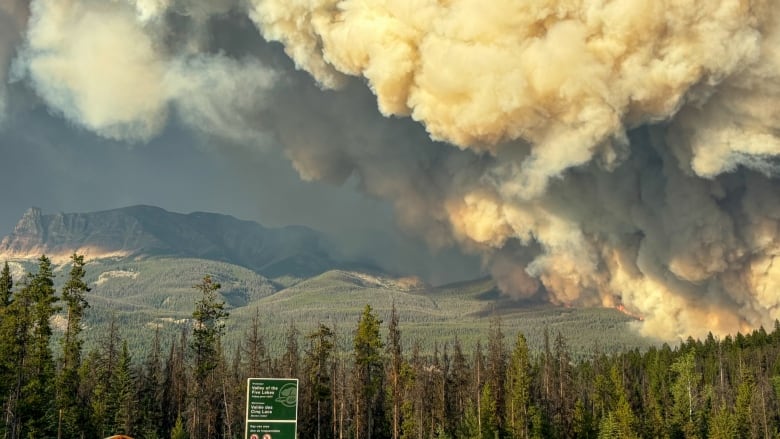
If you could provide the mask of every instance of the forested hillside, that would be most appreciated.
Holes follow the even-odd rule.
[[[387,321],[394,303],[402,311],[403,341],[408,346],[418,340],[423,354],[432,354],[435,347],[449,343],[456,334],[467,351],[488,334],[490,316],[499,313],[511,335],[522,330],[532,349],[542,349],[544,327],[552,333],[559,332],[571,342],[573,358],[580,358],[597,348],[611,354],[628,346],[648,347],[658,342],[630,329],[638,320],[613,308],[564,307],[537,300],[519,300],[501,294],[493,278],[474,279],[447,285],[430,286],[418,277],[389,273],[373,265],[369,259],[347,261],[335,256],[344,252],[340,245],[314,230],[298,227],[270,228],[224,215],[204,213],[181,214],[150,206],[134,206],[97,212],[45,214],[39,209],[29,209],[16,225],[12,234],[0,239],[0,263],[8,260],[13,278],[21,282],[27,272],[36,270],[37,258],[44,253],[52,262],[55,290],[61,290],[69,268],[69,257],[74,253],[83,254],[89,266],[83,281],[92,289],[84,295],[92,307],[84,316],[84,348],[88,351],[99,345],[98,335],[108,332],[112,323],[135,356],[147,354],[156,330],[165,345],[178,336],[183,326],[191,325],[197,293],[192,287],[207,274],[222,285],[218,295],[231,315],[227,322],[223,345],[231,352],[241,342],[257,310],[263,310],[261,320],[270,354],[279,355],[285,347],[284,334],[291,321],[304,333],[317,327],[320,322],[331,326],[337,339],[349,339],[365,304],[370,304],[379,317]],[[59,311],[52,324],[53,338],[59,337],[66,317]]]
[[[142,356],[131,351],[114,321],[92,349],[84,350],[82,320],[91,310],[85,298],[89,291],[82,257],[73,254],[71,268],[59,293],[55,291],[51,261],[41,256],[34,271],[15,284],[7,264],[0,274],[0,395],[3,407],[0,434],[10,439],[33,437],[105,437],[119,432],[140,438],[243,438],[246,383],[248,377],[296,377],[300,379],[299,434],[301,438],[561,438],[701,437],[728,438],[776,437],[780,429],[780,323],[769,333],[762,329],[721,339],[690,340],[680,345],[627,350],[609,355],[596,350],[575,361],[571,342],[558,331],[545,331],[540,349],[531,349],[522,331],[508,337],[506,325],[498,314],[490,320],[489,337],[477,341],[473,349],[465,349],[457,334],[425,355],[417,343],[403,343],[399,312],[393,307],[385,323],[368,304],[352,324],[349,338],[340,337],[325,322],[302,332],[292,324],[286,330],[284,348],[279,354],[269,353],[262,312],[254,314],[241,342],[229,350],[224,348],[225,327],[231,320],[216,281],[207,275],[194,286],[198,294],[189,320],[173,342],[155,334]],[[63,328],[53,332],[52,322]]]
[[[98,335],[107,332],[113,320],[131,351],[138,355],[145,355],[157,329],[166,343],[179,336],[182,326],[191,325],[192,311],[199,294],[193,288],[207,273],[222,285],[218,294],[231,314],[222,343],[230,350],[241,342],[256,312],[262,310],[261,320],[269,351],[275,355],[283,352],[285,330],[293,321],[303,333],[315,328],[321,322],[331,326],[339,338],[349,338],[364,306],[369,303],[381,319],[388,320],[394,302],[402,311],[403,341],[408,345],[419,339],[423,353],[431,354],[435,346],[450,342],[456,334],[468,351],[488,333],[490,316],[499,313],[511,335],[518,331],[524,332],[532,349],[541,349],[546,326],[553,333],[560,332],[571,342],[573,357],[580,358],[597,348],[610,353],[632,346],[644,348],[657,344],[657,340],[643,337],[631,328],[638,320],[613,308],[564,307],[541,302],[518,301],[499,293],[494,279],[485,278],[433,287],[414,279],[398,278],[386,274],[333,270],[286,285],[278,278],[270,279],[246,268],[225,262],[194,258],[166,257],[89,260],[84,280],[91,289],[85,296],[92,308],[84,317],[84,346],[88,351],[99,344]],[[26,271],[35,271],[37,262],[13,260],[9,262],[14,279],[23,280]],[[67,262],[53,266],[55,288],[60,290],[70,267]],[[56,337],[63,326],[57,323],[53,328]]]

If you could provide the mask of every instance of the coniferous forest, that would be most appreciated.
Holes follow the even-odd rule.
[[[89,310],[84,258],[74,253],[70,270],[61,291],[55,291],[51,261],[42,255],[36,271],[15,283],[6,264],[0,273],[0,400],[2,404],[0,435],[4,438],[100,438],[122,433],[138,438],[239,438],[244,436],[246,381],[248,377],[294,377],[300,380],[298,433],[300,438],[417,438],[771,438],[780,434],[780,324],[769,333],[762,328],[747,334],[687,341],[679,345],[630,350],[612,356],[593,352],[589,358],[573,361],[567,340],[558,334],[547,334],[542,351],[531,352],[522,333],[508,336],[499,318],[494,318],[488,338],[466,353],[457,338],[425,355],[418,345],[402,346],[398,314],[394,308],[388,322],[382,322],[368,304],[355,325],[351,342],[340,343],[333,329],[324,324],[302,331],[290,324],[283,354],[274,357],[268,354],[259,311],[240,345],[227,352],[221,342],[228,313],[219,297],[220,284],[207,275],[195,287],[199,295],[190,322],[175,340],[162,340],[158,332],[141,357],[130,351],[113,324],[95,348],[84,353],[82,319]],[[65,318],[61,336],[51,328],[55,315]]]

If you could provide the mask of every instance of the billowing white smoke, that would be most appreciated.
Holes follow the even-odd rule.
[[[757,75],[774,76],[773,45],[765,40],[775,28],[771,1],[609,1],[492,1],[488,7],[481,0],[340,0],[291,1],[285,0],[254,0],[252,16],[266,37],[284,42],[287,53],[325,85],[337,84],[338,72],[366,77],[384,114],[408,115],[424,124],[432,136],[461,146],[500,150],[504,142],[522,141],[531,145],[530,154],[518,163],[508,164],[516,182],[513,195],[529,199],[543,194],[549,179],[572,167],[582,165],[596,157],[612,167],[626,152],[626,128],[670,118],[686,101],[702,106],[718,85],[743,72],[748,77],[736,82],[749,86]]]
[[[26,0],[0,0],[0,123],[2,123],[6,115],[7,105],[7,91],[6,84],[9,65],[15,50],[22,37],[22,32],[26,23],[28,14],[28,5]]]
[[[622,305],[644,317],[643,331],[666,338],[737,330],[769,323],[780,316],[777,284],[780,280],[780,269],[771,262],[778,251],[777,190],[773,160],[780,152],[780,107],[774,104],[780,96],[780,31],[776,1],[525,1],[482,2],[477,0],[384,0],[290,2],[282,0],[256,0],[251,15],[267,38],[282,41],[289,56],[326,86],[337,86],[340,74],[363,76],[375,94],[382,114],[408,115],[424,124],[431,136],[465,148],[489,151],[494,158],[474,180],[448,188],[443,205],[454,236],[466,246],[479,248],[493,259],[492,271],[505,291],[523,296],[534,294],[537,278],[552,301],[576,304]],[[630,141],[626,131],[648,124],[657,125],[634,132]]]
[[[768,325],[780,316],[780,265],[773,262],[780,249],[780,186],[775,178],[780,148],[780,1],[774,0],[677,1],[603,0],[482,1],[476,0],[264,0],[209,2],[193,0],[34,0],[26,43],[16,63],[21,74],[48,105],[70,119],[105,136],[143,141],[159,132],[172,108],[185,123],[235,143],[256,143],[275,135],[303,178],[339,183],[356,174],[365,192],[394,201],[400,223],[440,246],[453,242],[483,254],[502,290],[518,297],[544,296],[557,303],[602,306],[622,305],[644,318],[641,331],[668,339]],[[227,16],[249,17],[266,39],[280,42],[297,67],[310,73],[321,87],[343,91],[320,91],[261,53],[238,57],[208,49],[210,19]],[[383,115],[409,116],[422,124],[432,138],[460,148],[432,143],[402,121],[379,118],[365,111],[365,98],[353,76],[367,82]],[[187,20],[193,30],[182,32],[171,17]]]
[[[176,107],[183,118],[199,128],[221,132],[222,118],[233,112],[262,105],[265,95],[275,82],[275,74],[254,59],[236,60],[217,54],[207,55],[201,53],[194,47],[171,53],[162,43],[168,32],[162,15],[170,5],[162,0],[137,0],[127,3],[99,0],[64,0],[55,2],[37,1],[32,3],[32,15],[27,33],[27,43],[18,60],[18,68],[25,71],[37,93],[52,108],[62,113],[65,117],[107,137],[134,140],[146,140],[160,132],[172,107]],[[193,10],[201,14],[223,11],[215,1],[210,8],[201,7]]]

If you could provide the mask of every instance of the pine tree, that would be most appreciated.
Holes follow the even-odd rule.
[[[181,417],[178,417],[172,430],[171,431],[171,439],[189,439],[189,436],[186,431],[183,424]]]
[[[560,332],[558,332],[554,342],[554,359],[555,363],[553,375],[555,387],[553,391],[554,422],[559,432],[559,437],[570,437],[572,424],[575,398],[573,390],[573,373],[571,365],[571,359],[566,341]]]
[[[332,395],[333,403],[332,426],[331,431],[334,438],[344,438],[348,433],[348,414],[350,407],[348,400],[351,393],[352,393],[349,387],[351,383],[347,368],[346,342],[344,337],[336,337],[335,342],[335,357],[333,362],[331,375],[333,380],[333,390]],[[339,333],[334,326],[334,335]]]
[[[716,410],[711,419],[708,432],[708,437],[712,439],[731,439],[746,436],[740,436],[739,424],[734,414],[726,407]]]
[[[543,419],[548,420],[553,418],[553,410],[555,390],[555,380],[554,376],[555,364],[550,344],[549,333],[549,329],[545,327],[543,339],[543,350],[541,358],[541,377],[541,399],[540,403],[542,410]]]
[[[473,401],[468,403],[463,416],[460,420],[458,428],[458,432],[456,437],[467,439],[482,439],[482,433],[480,429],[480,423],[478,419],[477,408],[475,402]],[[492,438],[484,438],[488,439]]]
[[[390,321],[388,326],[387,349],[387,353],[389,357],[388,378],[388,391],[391,405],[392,429],[392,439],[398,439],[400,436],[402,394],[401,370],[403,363],[402,349],[400,331],[398,327],[399,320],[395,305],[393,301],[391,312]]]
[[[434,345],[434,355],[430,365],[426,369],[428,373],[428,392],[430,404],[429,419],[430,419],[429,432],[430,437],[435,436],[437,431],[441,430],[446,423],[445,418],[446,409],[445,380],[447,372],[440,358],[438,345]]]
[[[630,406],[622,377],[616,366],[612,367],[611,374],[612,381],[616,388],[614,393],[617,397],[615,409],[608,414],[614,423],[615,427],[619,433],[618,437],[626,439],[638,438],[635,427],[636,423],[636,418]]]
[[[615,418],[615,413],[611,410],[607,415],[602,418],[599,426],[599,430],[598,439],[624,439],[621,435],[620,430],[618,423]]]
[[[575,438],[589,438],[594,436],[591,413],[585,406],[582,399],[578,398],[575,403],[574,407],[573,422],[572,430]]]
[[[250,327],[247,329],[243,351],[246,359],[246,378],[257,377],[266,377],[270,372],[270,359],[267,352],[265,344],[265,338],[261,330],[259,309],[256,309],[255,314],[252,319]]]
[[[116,434],[135,435],[133,429],[136,419],[137,402],[135,398],[135,378],[132,368],[132,359],[125,339],[122,343],[122,348],[113,378],[110,384],[110,398],[116,401],[116,409],[114,415],[112,433]]]
[[[286,334],[285,339],[286,340],[285,351],[281,360],[280,369],[277,373],[282,377],[295,378],[299,377],[300,359],[300,350],[298,340],[300,333],[292,320]]]
[[[300,436],[320,439],[332,437],[329,427],[331,423],[332,405],[331,370],[330,359],[334,346],[334,334],[328,326],[320,323],[317,330],[307,335],[309,345],[304,362],[304,376],[307,392],[302,409],[303,416],[299,422],[301,426]]]
[[[695,370],[695,355],[693,349],[691,349],[683,354],[671,365],[671,369],[676,375],[672,388],[672,394],[674,401],[674,423],[688,438],[693,437],[698,437],[697,432],[696,419],[699,401],[699,390],[701,375]]]
[[[487,372],[487,383],[490,387],[490,394],[493,399],[490,405],[494,407],[495,429],[501,437],[505,428],[506,400],[505,390],[506,386],[507,357],[506,348],[504,342],[505,337],[502,331],[500,317],[496,316],[491,321],[488,345]]]
[[[11,436],[45,437],[56,435],[55,372],[55,366],[50,346],[51,330],[50,319],[59,309],[54,305],[58,299],[55,295],[52,266],[50,260],[45,256],[41,256],[38,261],[38,271],[33,275],[28,276],[28,282],[19,294],[24,298],[13,302],[22,306],[29,306],[30,319],[17,329],[29,332],[26,338],[27,346],[23,350],[20,373],[23,377],[20,381],[18,404],[16,408],[18,415],[17,423],[22,429],[13,431]],[[25,315],[24,310],[17,315]]]
[[[175,423],[180,421],[182,415],[186,408],[187,394],[187,387],[188,377],[187,372],[186,349],[188,345],[187,330],[183,327],[178,342],[174,341],[171,343],[163,374],[163,387],[162,391],[163,399],[163,416],[164,416],[162,428],[163,433],[171,431],[174,427]]]
[[[512,437],[526,439],[529,434],[528,428],[530,420],[531,388],[531,368],[527,343],[524,335],[519,332],[517,338],[511,357],[508,371],[507,388],[508,397],[506,418]]]
[[[456,337],[454,343],[453,350],[454,350],[451,370],[452,390],[448,398],[453,406],[451,412],[452,414],[450,418],[458,420],[464,418],[470,395],[469,385],[471,379],[468,361],[463,352],[460,340]]]
[[[644,436],[661,437],[668,436],[670,429],[669,414],[672,408],[668,402],[672,400],[669,373],[669,367],[671,363],[672,352],[668,345],[664,345],[661,349],[651,348],[645,355],[645,366],[647,377],[647,388],[645,397],[646,403],[644,409],[645,425]]]
[[[480,403],[480,438],[489,439],[500,435],[497,412],[496,399],[491,385],[488,381],[482,389]]]
[[[382,395],[384,372],[384,362],[382,356],[383,344],[380,337],[380,326],[381,322],[374,313],[370,305],[366,305],[358,323],[354,339],[354,356],[355,410],[356,421],[355,423],[356,439],[368,439],[386,437],[383,433],[384,415],[382,399]]]
[[[162,356],[159,327],[156,327],[151,348],[144,362],[136,399],[139,406],[138,435],[145,438],[155,439],[163,436],[163,377]]]
[[[90,403],[92,418],[92,424],[101,438],[111,435],[114,428],[116,416],[119,405],[112,392],[118,365],[120,360],[122,340],[119,334],[116,316],[112,315],[109,325],[108,331],[100,341],[100,346],[98,350],[91,352],[86,361],[86,366],[89,371],[93,381]]]
[[[226,408],[226,427],[228,434],[243,431],[243,424],[245,416],[247,375],[242,367],[243,363],[242,354],[242,345],[237,345],[230,367],[230,371],[225,373],[225,381],[223,387]]]
[[[423,433],[423,398],[421,397],[420,390],[425,388],[425,384],[421,375],[423,369],[419,342],[415,341],[412,347],[411,360],[402,362],[401,369],[401,379],[403,390],[403,394],[402,403],[400,408],[401,412],[401,439],[417,439],[422,437]]]
[[[474,402],[473,406],[476,411],[477,430],[481,436],[482,431],[483,415],[481,411],[483,406],[482,398],[483,392],[483,387],[485,383],[485,361],[482,349],[481,343],[478,339],[475,351],[473,365],[474,370],[472,386],[472,394],[474,398],[473,402]]]
[[[221,360],[220,339],[224,332],[224,320],[228,317],[228,313],[224,310],[224,302],[217,299],[217,292],[222,286],[207,275],[194,288],[201,293],[200,299],[196,302],[195,309],[192,315],[194,321],[193,338],[190,344],[190,350],[193,356],[193,391],[188,404],[189,420],[189,433],[193,439],[211,438],[217,435],[218,428],[222,425],[219,419],[220,412],[219,408],[221,391],[221,380],[215,376],[215,371]]]
[[[58,434],[67,437],[76,437],[88,420],[88,414],[85,409],[87,405],[81,389],[79,371],[81,367],[81,354],[83,342],[80,337],[84,310],[90,307],[84,295],[91,290],[84,281],[85,271],[84,257],[75,253],[71,256],[72,264],[68,279],[62,289],[62,298],[66,304],[67,322],[65,332],[60,341],[62,348],[62,356],[60,360],[60,370],[57,381],[57,404],[59,411],[59,425]]]
[[[4,438],[8,433],[6,429],[8,425],[7,411],[5,409],[10,401],[9,392],[11,391],[15,376],[14,372],[13,363],[18,347],[15,343],[15,329],[16,322],[11,311],[13,288],[13,280],[10,270],[9,264],[5,261],[0,277],[0,410],[1,408],[0,417],[4,422],[0,423],[0,433]]]
[[[217,407],[216,431],[221,433],[222,437],[232,438],[234,434],[243,429],[236,425],[238,418],[234,417],[235,407],[238,403],[240,392],[236,393],[235,390],[239,387],[233,379],[233,375],[226,355],[220,339],[218,343],[219,361],[214,373],[214,377],[216,394],[215,397],[218,402]]]
[[[10,267],[7,261],[6,261],[3,266],[2,272],[0,272],[0,313],[6,309],[11,304],[13,285],[13,280],[12,276],[10,272]]]
[[[752,427],[755,423],[755,417],[753,401],[753,396],[755,392],[755,381],[753,376],[747,365],[741,365],[741,377],[739,385],[737,387],[737,392],[734,410],[735,409],[738,437],[746,438],[751,437],[751,431]]]
[[[230,315],[224,309],[224,301],[218,300],[217,293],[221,286],[208,275],[199,283],[193,287],[202,294],[200,298],[196,303],[195,309],[192,315],[194,322],[193,339],[189,345],[194,357],[193,360],[195,369],[194,374],[195,380],[204,381],[216,367],[219,360],[219,353],[217,347],[219,338],[224,334],[225,319]]]

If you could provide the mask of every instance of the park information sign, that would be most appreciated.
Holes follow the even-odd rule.
[[[296,439],[297,430],[298,379],[260,378],[249,378],[247,386],[246,439]]]

